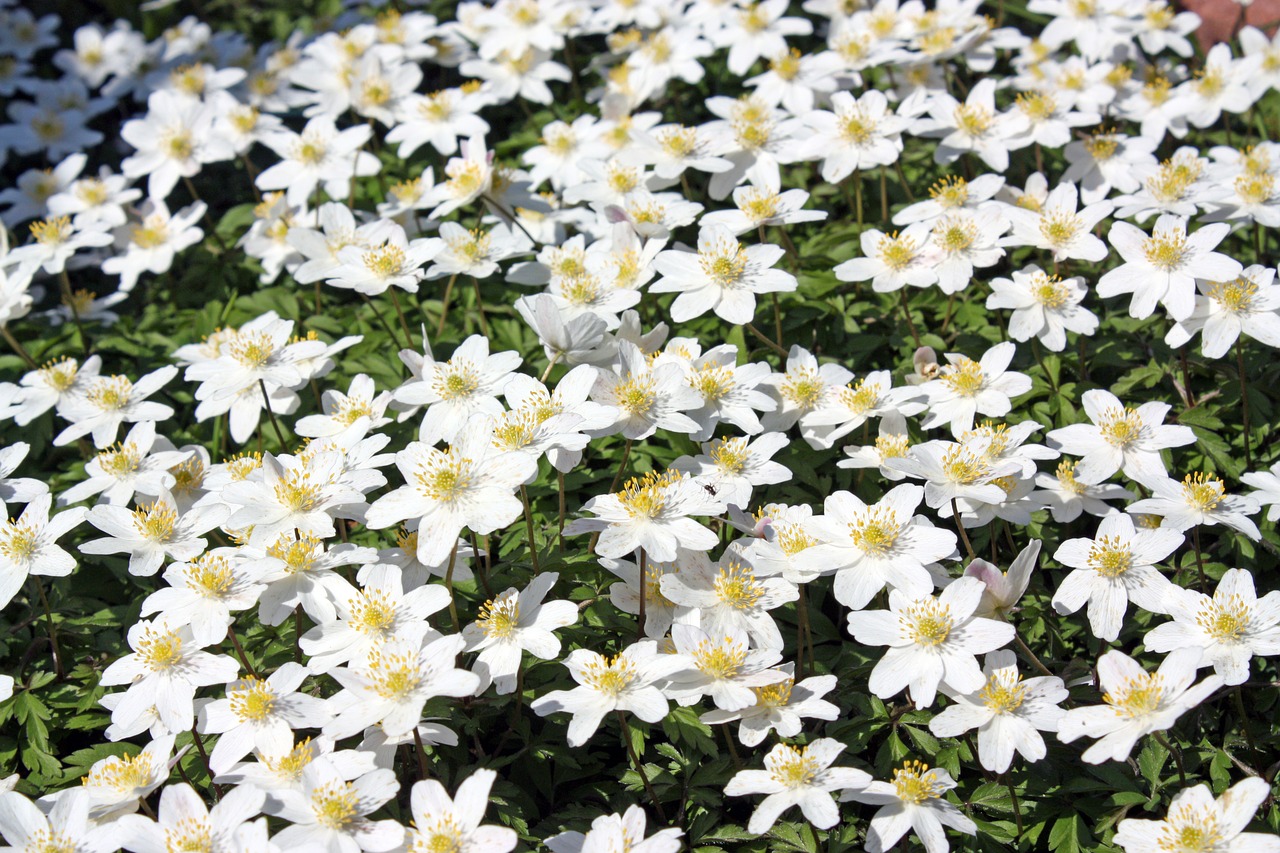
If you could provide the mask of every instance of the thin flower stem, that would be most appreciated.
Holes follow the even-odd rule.
[[[751,323],[747,323],[746,328],[762,342],[767,345],[770,349],[784,358],[789,357],[789,352],[785,349],[779,343],[772,340]]]
[[[781,345],[783,340],[782,324],[780,306],[778,297],[775,292],[771,292],[770,295],[773,307],[773,312],[775,328],[775,334],[777,342]]]
[[[639,579],[638,583],[639,597],[638,617],[636,638],[639,642],[644,638],[646,621],[647,555],[646,550],[642,547],[639,551]]]
[[[286,446],[283,433],[273,412],[270,399],[263,379],[259,378],[258,382],[263,398],[264,406],[267,412],[280,446],[282,453]]]
[[[910,183],[907,179],[902,164],[900,157],[893,162],[900,181],[900,185],[904,191],[907,197],[908,203],[914,203],[915,199],[914,194],[910,187]]]
[[[1038,657],[1015,632],[1014,639],[1015,644],[1036,668],[1044,674],[1048,676],[1054,676],[1054,674]]]
[[[294,647],[294,663],[301,663],[302,653],[300,645],[300,641],[303,633],[303,623],[301,603],[295,607],[294,616],[294,626],[295,630]]]
[[[1193,529],[1193,546],[1196,558],[1199,578],[1199,586],[1202,593],[1206,593],[1207,584],[1207,580],[1204,567],[1204,563],[1200,537],[1200,526],[1196,525]]]
[[[242,153],[239,158],[246,171],[250,184],[251,190],[257,203],[261,203],[263,199],[260,191],[256,184],[258,174],[256,169],[247,155]]]
[[[1237,338],[1236,345],[1237,364],[1241,395],[1241,403],[1243,434],[1244,444],[1245,466],[1246,470],[1252,469],[1248,390],[1247,379],[1241,338]]]
[[[366,302],[370,310],[376,317],[387,333],[392,343],[396,346],[400,345],[396,334],[391,326],[377,309],[367,295],[361,294],[362,299]],[[411,341],[407,345],[411,347]]]
[[[256,679],[258,674],[250,662],[238,638],[233,625],[228,625],[228,636],[239,659],[247,672]]]
[[[1023,829],[1022,814],[1019,802],[1013,782],[1009,779],[1007,774],[1002,774],[1008,791],[1010,796],[1015,818],[1016,835],[1015,840],[1020,839],[1023,833]]]
[[[789,255],[794,272],[798,273],[800,265],[800,260],[799,253],[794,243],[787,230],[784,226],[780,225],[776,227],[779,234],[785,251]]]
[[[920,337],[911,314],[908,295],[905,286],[899,290],[900,296],[900,302],[909,331],[917,348],[922,345]]]
[[[660,802],[640,762],[630,738],[629,731],[625,716],[621,710],[614,710],[620,726],[621,736],[633,766],[640,778],[661,820],[664,824],[668,822],[667,818]]]
[[[719,726],[730,755],[736,770],[740,771],[743,767],[742,761],[732,737],[727,723]]]
[[[863,203],[863,192],[861,170],[855,168],[853,176],[856,210],[856,222],[859,232],[862,230],[864,224]]]
[[[208,754],[206,750],[202,739],[194,723],[191,729],[193,740],[214,789],[215,795],[215,799],[220,799],[224,792],[223,786],[212,782],[215,774],[212,770]]]
[[[1175,748],[1164,736],[1161,732],[1153,732],[1152,735],[1164,748],[1172,754],[1179,772],[1181,786],[1185,787],[1187,783],[1186,773],[1180,748]]]
[[[446,324],[452,294],[458,273],[454,273],[449,278],[442,301],[442,308],[437,330],[437,336],[442,335]]]
[[[957,295],[953,292],[948,296],[948,300],[946,304],[945,312],[939,335],[946,335],[952,319],[954,307]]]
[[[1249,716],[1244,705],[1242,689],[1240,685],[1236,685],[1232,691],[1236,708],[1240,718],[1240,725],[1250,752],[1252,764],[1261,767],[1260,756],[1250,728],[1248,724]]]
[[[956,525],[970,561],[976,556],[962,522],[961,516],[956,499],[952,497],[951,504]]]
[[[539,378],[539,382],[545,383],[554,366],[558,363],[563,353],[559,351],[556,351],[543,372]]]
[[[323,307],[322,282],[318,278],[314,284],[314,300],[315,314],[318,316],[322,315],[323,311]]]
[[[540,569],[537,545],[535,538],[533,520],[526,487],[521,484],[520,493],[528,539],[528,544],[535,576],[540,573]]]
[[[412,341],[413,337],[406,318],[399,301],[395,286],[388,289],[394,309],[397,315],[408,346],[412,349]]]
[[[889,221],[889,209],[886,172],[885,168],[882,164],[879,168],[879,178],[881,205],[881,222],[885,223]]]
[[[558,493],[558,530],[557,534],[558,544],[558,552],[562,554],[564,549],[564,540],[563,533],[566,515],[565,477],[563,472],[557,471]]]
[[[456,543],[455,547],[451,548],[449,560],[444,580],[445,588],[449,595],[449,602],[448,607],[451,620],[451,625],[455,633],[460,632],[461,628],[454,598],[453,577],[457,553]]]
[[[32,369],[39,369],[39,365],[21,344],[12,334],[4,324],[0,324],[0,334],[15,353]]]
[[[55,668],[55,675],[60,681],[64,676],[63,660],[57,637],[57,632],[48,598],[43,583],[38,575],[31,575],[35,582],[39,597],[43,608],[48,630],[48,636]]]
[[[1079,379],[1083,382],[1089,381],[1088,363],[1087,356],[1087,336],[1083,335],[1078,335],[1078,340],[1079,360],[1078,367]]]
[[[215,224],[212,219],[209,206],[205,204],[204,212],[202,217],[208,229],[210,234],[223,252],[229,251],[228,246],[216,229]],[[194,201],[204,203],[194,184],[189,177],[183,176],[182,179],[189,193]]]
[[[486,543],[485,558],[482,563],[476,534],[472,531],[470,534],[470,539],[475,567],[475,573],[480,581],[485,593],[489,598],[493,598],[493,592],[490,586],[488,578],[489,562],[488,545],[488,541],[486,536]]]
[[[425,752],[418,725],[413,725],[413,732],[419,775],[419,781],[428,779],[426,765]]]
[[[805,662],[805,638],[808,637],[810,646],[807,651],[809,665],[813,664],[813,652],[811,646],[811,639],[808,610],[807,595],[807,589],[805,585],[799,585],[799,596],[797,600],[797,611],[798,615],[796,653],[797,661],[797,671],[802,679],[808,672]]]
[[[61,271],[59,279],[62,301],[68,308],[80,337],[83,351],[86,357],[90,354],[91,350],[88,337],[85,331],[74,297],[68,273],[65,267]]]
[[[476,307],[482,334],[487,338],[491,337],[484,309],[484,304],[479,281],[475,276],[471,276],[472,280],[476,299]]]
[[[520,223],[513,213],[506,208],[490,196],[482,194],[481,198],[492,206],[497,210],[512,224],[516,226],[535,246],[539,243],[525,227],[524,225]]]

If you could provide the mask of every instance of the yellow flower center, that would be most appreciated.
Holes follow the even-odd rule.
[[[311,797],[311,804],[317,823],[331,830],[344,830],[352,827],[359,818],[358,803],[358,795],[353,785],[346,782],[336,782],[321,787],[313,791]]]
[[[799,749],[789,746],[783,745],[772,751],[769,757],[769,772],[775,781],[789,788],[802,788],[813,784],[822,769],[816,760],[809,756],[807,747]]]
[[[583,669],[583,677],[586,685],[602,693],[616,697],[623,693],[638,677],[638,671],[631,661],[620,654],[610,657],[600,657],[586,664]]]
[[[915,260],[917,252],[917,245],[915,240],[907,235],[901,236],[895,231],[881,237],[877,244],[877,250],[882,264],[895,271],[900,271],[908,267]]]
[[[990,130],[994,122],[994,117],[991,111],[984,106],[978,105],[961,104],[955,108],[953,119],[957,128],[970,137],[982,137]]]
[[[926,598],[910,603],[899,615],[899,622],[905,634],[918,646],[937,647],[946,641],[956,624],[948,606],[933,598]]]
[[[1182,487],[1184,498],[1191,508],[1204,512],[1212,511],[1221,503],[1225,494],[1225,486],[1222,480],[1211,474],[1200,472],[1196,472],[1187,475],[1183,480]]]
[[[905,456],[909,449],[909,437],[905,435],[883,435],[875,438],[875,447],[882,459],[899,458]]]
[[[510,639],[519,627],[520,611],[518,595],[512,594],[507,596],[488,600],[481,607],[478,614],[477,623],[488,637],[499,639]]]
[[[69,217],[62,216],[34,222],[29,226],[30,232],[34,240],[42,245],[49,246],[55,246],[69,239],[72,235],[72,229]]]
[[[391,634],[396,622],[397,606],[391,599],[390,594],[385,591],[373,588],[366,588],[348,601],[348,608],[350,613],[349,624],[362,633],[386,638]],[[416,553],[416,541],[412,548],[404,548],[407,552]]]
[[[1202,606],[1196,617],[1196,622],[1210,637],[1223,642],[1237,642],[1242,639],[1248,629],[1251,619],[1251,606],[1238,595],[1234,594],[1223,600],[1211,600]]]
[[[1104,702],[1111,705],[1117,715],[1131,719],[1148,716],[1159,710],[1164,691],[1161,678],[1158,673],[1148,673],[1127,679],[1112,692],[1104,693],[1103,698]]]
[[[399,247],[388,244],[379,249],[372,250],[364,253],[363,260],[365,267],[376,276],[383,279],[393,277],[402,274],[406,260],[406,253]]]
[[[1058,466],[1055,473],[1062,490],[1078,495],[1084,494],[1088,486],[1081,483],[1075,478],[1074,471],[1079,460],[1062,461]]]
[[[131,756],[109,757],[98,767],[93,769],[82,780],[84,784],[109,788],[121,793],[130,793],[140,788],[150,787],[153,776],[153,769],[145,753],[140,752]]]
[[[969,196],[969,188],[965,179],[958,176],[948,176],[941,179],[929,188],[930,197],[944,208],[951,209],[963,207],[967,203]]]
[[[366,668],[366,673],[371,687],[380,697],[400,701],[407,700],[421,685],[423,677],[417,660],[413,655],[389,652],[379,649],[369,652]]]
[[[142,504],[133,512],[133,523],[138,532],[146,538],[154,542],[165,542],[169,540],[175,529],[177,521],[177,514],[174,509],[158,502]]]
[[[1016,99],[1016,107],[1035,123],[1043,122],[1053,117],[1057,110],[1056,101],[1051,94],[1043,92],[1033,92],[1018,95]]]
[[[268,683],[253,676],[248,676],[243,681],[243,685],[227,692],[232,712],[240,719],[246,721],[260,721],[268,719],[274,712],[277,700]]]
[[[187,585],[197,591],[206,598],[221,598],[230,592],[235,584],[235,575],[230,563],[226,558],[220,556],[205,554],[193,561],[187,574]]]
[[[941,797],[944,788],[929,771],[928,765],[916,760],[906,762],[903,766],[895,771],[893,785],[898,798],[904,802],[918,805],[928,800]]]
[[[978,456],[964,446],[958,446],[947,451],[942,460],[942,470],[948,481],[959,485],[972,485],[990,475],[990,464],[984,457]]]
[[[1085,137],[1083,144],[1086,150],[1095,161],[1104,162],[1114,157],[1119,147],[1118,137],[1111,133],[1102,133]]]
[[[447,502],[455,500],[466,493],[472,486],[471,460],[458,455],[457,451],[451,448],[444,452],[435,451],[422,470],[417,471],[415,475],[420,492],[433,500]]]
[[[730,367],[710,364],[697,369],[688,380],[691,387],[702,395],[706,401],[713,402],[721,400],[731,392],[734,386],[733,371]]]
[[[630,376],[616,385],[615,392],[615,401],[617,406],[629,414],[635,416],[644,416],[656,405],[655,381],[647,375]]]
[[[653,519],[661,514],[666,504],[666,488],[683,478],[679,471],[668,471],[662,474],[651,471],[638,478],[632,478],[627,481],[622,490],[614,494],[631,517]]]
[[[939,247],[949,254],[961,254],[970,249],[976,241],[978,234],[977,226],[971,220],[948,217],[939,221],[935,228],[935,241]]]
[[[959,396],[968,397],[976,396],[983,388],[985,378],[980,363],[966,357],[961,356],[957,363],[942,367],[941,378],[951,390]]]
[[[1229,311],[1235,313],[1249,313],[1252,309],[1252,301],[1258,290],[1257,286],[1251,279],[1240,277],[1228,282],[1215,282],[1206,291],[1207,296]]]
[[[1063,212],[1059,212],[1041,217],[1039,228],[1041,234],[1051,247],[1058,248],[1069,245],[1080,233],[1083,229],[1083,223],[1079,216]]]
[[[719,600],[729,607],[743,611],[755,608],[764,594],[764,587],[755,578],[753,570],[735,560],[720,568],[714,581],[714,589]]]
[[[1143,421],[1136,409],[1128,408],[1111,407],[1102,414],[1098,425],[1102,436],[1113,446],[1123,448],[1139,440],[1143,433]]]
[[[1117,536],[1105,536],[1092,543],[1087,558],[1087,565],[1101,575],[1108,578],[1117,578],[1131,569],[1133,564],[1132,550]]]
[[[702,640],[693,651],[692,656],[698,670],[716,680],[728,680],[737,676],[746,659],[748,652],[746,644],[735,643],[731,638],[727,636],[718,641]]]
[[[1031,291],[1034,298],[1045,308],[1051,310],[1061,309],[1068,304],[1070,296],[1068,289],[1057,276],[1053,276],[1042,273],[1035,273],[1031,283]]]
[[[138,659],[147,667],[153,671],[161,671],[172,667],[180,663],[184,657],[183,641],[176,630],[158,631],[149,625],[144,630],[136,648]]]
[[[998,715],[1012,713],[1024,703],[1027,686],[1021,683],[1021,678],[1015,670],[1000,670],[989,677],[986,683],[979,693],[979,697],[985,706]]]
[[[700,254],[699,263],[705,275],[721,287],[732,289],[739,284],[747,268],[748,259],[740,244],[735,240],[720,239],[708,254]]]
[[[883,558],[894,546],[902,527],[896,513],[888,507],[867,509],[859,514],[857,518],[849,524],[849,536],[855,546],[865,554]]]

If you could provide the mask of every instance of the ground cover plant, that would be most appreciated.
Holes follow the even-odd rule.
[[[1161,1],[855,2],[836,0],[500,0],[493,4],[209,3],[196,14],[169,2],[48,13],[1,2],[0,366],[0,837],[24,851],[836,851],[851,850],[1280,851],[1276,656],[1280,654],[1280,458],[1276,430],[1280,297],[1274,264],[1280,215],[1280,42],[1239,15],[1220,44],[1197,42],[1198,17]]]

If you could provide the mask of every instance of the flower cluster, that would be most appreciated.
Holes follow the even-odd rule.
[[[1249,25],[1197,55],[1190,40],[1201,19],[1164,1],[1008,0],[1036,34],[985,16],[978,1],[499,0],[434,10],[353,2],[266,45],[152,2],[138,11],[169,28],[70,23],[0,0],[0,167],[0,319],[12,381],[0,381],[0,420],[16,429],[0,449],[0,609],[27,645],[0,684],[0,725],[21,726],[24,747],[0,736],[0,763],[25,770],[0,792],[0,833],[15,850],[471,851],[671,852],[770,835],[793,847],[887,851],[912,834],[932,853],[964,834],[991,846],[1085,849],[1093,841],[1071,799],[1102,788],[1098,840],[1132,851],[1277,849],[1276,838],[1245,831],[1269,798],[1274,730],[1256,740],[1244,690],[1276,702],[1280,585],[1274,577],[1280,480],[1271,425],[1280,297],[1268,247],[1280,219],[1280,144],[1269,141],[1280,96],[1280,41]]]

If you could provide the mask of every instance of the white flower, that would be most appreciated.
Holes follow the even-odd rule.
[[[1097,284],[1097,295],[1107,297],[1133,293],[1129,314],[1143,320],[1152,314],[1157,303],[1163,303],[1174,321],[1183,321],[1191,316],[1195,307],[1195,278],[1213,281],[1230,281],[1241,274],[1243,267],[1236,261],[1212,250],[1230,233],[1230,226],[1223,223],[1206,225],[1187,236],[1187,218],[1162,214],[1156,222],[1151,236],[1127,222],[1114,222],[1107,237],[1125,261],[1121,266],[1104,274]]]
[[[516,674],[521,665],[524,650],[545,661],[559,656],[561,643],[552,631],[574,624],[577,620],[577,605],[567,600],[542,601],[560,576],[554,572],[547,572],[534,577],[523,591],[510,588],[481,605],[476,622],[467,625],[462,632],[467,644],[466,651],[479,651],[473,670],[481,679],[476,693],[483,693],[493,682],[499,695],[511,693],[516,689]]]
[[[878,90],[868,89],[857,99],[850,92],[836,91],[830,98],[833,111],[815,110],[804,115],[802,120],[816,133],[801,146],[806,159],[822,159],[822,179],[828,183],[837,185],[856,170],[866,170],[895,163],[903,149],[901,134],[909,122],[889,110],[887,97]]]
[[[700,720],[710,726],[740,720],[737,737],[745,746],[757,747],[772,729],[781,737],[797,737],[803,729],[802,717],[833,721],[839,718],[840,712],[838,706],[821,698],[837,686],[836,675],[813,676],[796,682],[794,678],[794,664],[786,663],[777,668],[789,677],[777,683],[753,688],[756,698],[755,704],[736,711],[713,709],[701,715]]]
[[[205,550],[208,541],[199,536],[215,527],[225,518],[226,513],[222,506],[208,506],[180,513],[172,496],[165,490],[153,502],[140,504],[133,510],[101,503],[89,511],[84,518],[108,536],[84,542],[80,547],[81,552],[88,554],[105,554],[126,553],[130,556],[128,572],[136,576],[153,576],[167,557],[179,561],[191,561]]]
[[[666,562],[676,558],[678,548],[705,551],[714,547],[719,539],[714,532],[689,516],[696,515],[718,515],[725,508],[720,500],[707,492],[701,484],[677,471],[669,470],[661,475],[654,472],[628,480],[621,491],[593,497],[583,507],[583,511],[593,513],[595,517],[574,519],[565,529],[566,536],[601,530],[595,552],[604,557],[615,558],[626,556],[641,548],[654,560]]]
[[[497,775],[494,771],[481,768],[472,773],[458,786],[456,795],[451,799],[442,784],[435,780],[421,780],[413,785],[410,795],[412,826],[407,832],[405,841],[407,850],[456,850],[471,853],[505,853],[513,848],[519,839],[513,829],[495,825],[481,825],[489,800],[489,793]]]
[[[756,294],[795,291],[797,280],[789,273],[771,268],[781,259],[784,253],[781,247],[769,244],[759,244],[743,247],[726,227],[711,224],[699,230],[697,254],[673,250],[661,252],[654,261],[655,268],[663,276],[649,287],[653,293],[675,292],[680,294],[671,305],[671,319],[681,323],[711,311],[729,323],[744,325],[753,322],[756,308]]]
[[[324,733],[339,740],[359,733],[369,726],[377,724],[390,736],[410,733],[421,721],[425,702],[434,697],[460,697],[474,694],[479,683],[477,675],[455,667],[455,660],[466,642],[461,635],[455,635],[428,637],[425,643],[411,643],[394,638],[372,649],[362,662],[330,670],[329,675],[340,683],[345,689],[328,700],[335,718],[323,727]]]
[[[1154,567],[1177,549],[1185,539],[1179,532],[1167,529],[1136,529],[1131,516],[1119,513],[1103,517],[1093,539],[1071,539],[1062,543],[1053,555],[1056,561],[1074,569],[1060,584],[1053,597],[1053,607],[1061,614],[1073,613],[1087,602],[1090,627],[1096,637],[1108,641],[1116,640],[1129,601],[1148,611],[1163,612],[1166,594],[1174,585]]]
[[[402,351],[401,356],[417,378],[406,382],[393,392],[393,398],[400,406],[414,413],[423,404],[428,408],[420,427],[419,438],[424,444],[433,445],[440,441],[453,442],[471,417],[477,414],[496,416],[504,410],[497,399],[521,362],[519,354],[513,351],[490,353],[488,339],[480,335],[471,335],[455,350],[448,361],[435,361],[429,349],[421,356],[411,351]]]
[[[90,794],[86,789],[73,787],[62,791],[47,814],[24,796],[11,790],[0,794],[0,833],[10,845],[7,849],[19,853],[31,853],[51,849],[73,853],[108,853],[121,847],[109,819],[101,822],[90,820]]]
[[[8,476],[20,465],[30,451],[30,444],[19,441],[0,449],[0,515],[8,516],[7,502],[28,503],[42,494],[49,491],[48,485],[42,481],[30,478],[12,478]]]
[[[954,163],[966,152],[973,152],[991,168],[999,172],[1007,171],[1009,161],[1009,141],[1015,131],[1009,114],[1002,114],[996,110],[994,100],[996,82],[995,78],[985,77],[971,88],[963,105],[945,92],[935,92],[928,106],[929,118],[919,120],[914,129],[920,135],[941,138],[934,156],[935,161],[942,164]]]
[[[954,702],[929,722],[930,731],[938,737],[955,737],[976,728],[979,758],[983,768],[996,773],[1005,773],[1011,765],[1015,751],[1030,762],[1040,761],[1046,754],[1046,747],[1038,730],[1056,732],[1063,712],[1059,706],[1069,695],[1060,678],[1047,676],[1023,680],[1019,672],[1015,654],[1008,649],[987,654],[983,670],[988,679],[981,689],[965,694],[945,690]]]
[[[835,572],[834,593],[841,605],[860,611],[887,585],[913,599],[928,595],[933,589],[933,580],[926,566],[948,558],[955,552],[957,534],[931,526],[927,519],[914,514],[924,496],[924,489],[918,485],[904,484],[895,487],[874,505],[868,506],[850,492],[838,491],[825,498],[823,514],[808,521],[806,531],[819,542],[806,556],[824,567],[824,572]]]
[[[1020,342],[1035,337],[1052,351],[1061,352],[1066,346],[1066,330],[1091,336],[1098,328],[1098,318],[1080,304],[1088,292],[1083,278],[1078,276],[1063,280],[1045,273],[1038,266],[1030,265],[1026,269],[1012,273],[1012,279],[996,278],[991,281],[992,294],[986,300],[987,309],[1014,309],[1008,324],[1009,337]]]
[[[926,287],[938,282],[938,273],[934,266],[935,257],[934,248],[928,241],[930,228],[927,222],[913,222],[900,234],[896,231],[889,234],[870,228],[862,232],[860,241],[863,257],[850,259],[836,266],[833,271],[837,278],[843,281],[859,281],[872,280],[872,290],[878,293],[898,291],[905,286]]]
[[[1184,425],[1164,425],[1163,420],[1171,408],[1167,403],[1147,402],[1135,409],[1124,406],[1117,397],[1102,388],[1087,391],[1081,396],[1082,407],[1092,423],[1070,425],[1047,433],[1049,444],[1067,454],[1081,457],[1072,472],[1075,479],[1084,484],[1099,484],[1121,469],[1126,477],[1148,486],[1166,476],[1160,450],[1191,444],[1196,440],[1194,432]]]
[[[893,783],[872,781],[862,790],[852,790],[841,795],[841,801],[855,801],[881,806],[871,820],[867,832],[866,850],[870,853],[886,853],[909,831],[914,830],[928,853],[945,853],[949,848],[944,825],[969,835],[977,835],[977,825],[955,806],[945,800],[943,794],[957,785],[947,771],[940,768],[930,768],[918,761],[908,761],[895,771]]]
[[[922,386],[929,399],[929,415],[921,425],[927,429],[949,422],[953,433],[959,433],[972,429],[976,413],[999,418],[1012,410],[1009,399],[1031,391],[1031,379],[1024,374],[1007,370],[1017,347],[1009,341],[992,346],[977,362],[959,353],[946,353],[949,364],[942,368],[938,377]]]
[[[1222,525],[1237,530],[1255,541],[1262,537],[1256,525],[1248,517],[1261,511],[1259,505],[1250,497],[1226,494],[1225,483],[1212,473],[1195,472],[1185,476],[1181,482],[1166,477],[1148,484],[1153,493],[1153,497],[1137,501],[1127,507],[1126,512],[1155,514],[1163,518],[1162,526],[1184,532],[1193,527]]]
[[[124,251],[103,261],[101,267],[103,272],[120,276],[119,291],[127,293],[133,290],[141,274],[147,272],[158,275],[169,271],[178,253],[200,242],[205,233],[197,224],[207,211],[205,203],[197,201],[172,214],[164,200],[149,197],[138,210],[138,221],[132,224],[125,224],[115,230],[116,245]]]
[[[182,732],[191,728],[195,720],[194,698],[197,687],[228,683],[238,675],[240,666],[232,657],[203,652],[188,626],[160,621],[141,620],[129,628],[128,639],[132,653],[113,662],[101,675],[100,682],[103,686],[128,685],[128,689],[112,713],[113,722],[122,725],[137,717],[153,704],[161,722],[170,733]]]
[[[396,454],[396,463],[407,484],[377,499],[366,511],[366,524],[372,529],[381,529],[408,519],[417,519],[417,557],[423,563],[434,566],[454,552],[458,535],[464,527],[482,535],[507,526],[521,514],[522,505],[513,492],[521,484],[527,482],[536,472],[536,460],[524,452],[501,453],[494,450],[486,419],[479,414],[453,445],[441,451],[421,442],[412,442]]]
[[[372,125],[360,124],[339,131],[331,117],[317,115],[309,119],[301,134],[282,129],[266,137],[262,142],[280,157],[281,161],[257,175],[256,184],[261,190],[286,190],[287,203],[293,207],[306,204],[320,183],[332,200],[346,200],[352,178],[377,174],[380,162],[374,155],[361,149],[373,133]]]
[[[226,851],[236,849],[238,834],[249,820],[260,813],[266,796],[263,791],[252,786],[240,786],[228,792],[210,809],[200,795],[189,784],[167,785],[161,793],[157,821],[133,814],[122,817],[112,830],[112,835],[125,849],[144,853],[172,849],[206,849],[212,851]]]
[[[849,630],[860,644],[890,647],[871,672],[868,688],[876,696],[887,698],[909,687],[917,707],[926,708],[932,705],[939,685],[943,680],[954,690],[967,693],[979,690],[985,681],[975,656],[998,649],[1012,640],[1015,634],[1013,625],[973,615],[981,600],[985,585],[975,578],[962,577],[952,582],[936,597],[931,595],[909,596],[897,590],[889,592],[889,610],[853,611],[847,617]]]
[[[50,519],[49,512],[52,502],[52,494],[46,493],[33,499],[16,519],[11,518],[0,524],[0,607],[7,606],[31,574],[49,576],[67,576],[76,566],[76,560],[55,542],[84,520],[86,509],[74,508],[62,512]]]
[[[646,815],[644,809],[637,805],[630,805],[620,817],[617,813],[597,817],[593,820],[591,829],[586,835],[571,830],[546,839],[544,843],[554,853],[611,853],[615,851],[627,851],[631,853],[678,853],[683,846],[680,839],[683,833],[679,828],[665,828],[646,838]]]
[[[90,817],[96,821],[105,821],[116,815],[137,811],[140,801],[169,779],[172,767],[179,759],[171,758],[175,737],[171,734],[163,734],[153,738],[140,752],[120,756],[112,755],[95,762],[82,781],[83,788],[88,794],[91,806]]]
[[[1172,347],[1180,347],[1186,344],[1197,331],[1201,333],[1201,350],[1206,358],[1215,359],[1223,357],[1242,334],[1273,348],[1280,347],[1280,285],[1272,284],[1276,270],[1258,265],[1250,265],[1239,277],[1229,281],[1208,281],[1198,278],[1196,283],[1201,295],[1196,295],[1195,308],[1189,317],[1174,324],[1165,337],[1165,342]]]
[[[631,712],[645,722],[657,723],[665,717],[669,708],[667,699],[655,684],[688,665],[685,660],[676,655],[658,654],[655,641],[647,640],[630,645],[614,657],[605,657],[589,649],[575,649],[567,655],[563,662],[578,685],[571,690],[556,690],[539,697],[529,706],[540,716],[563,711],[572,714],[567,736],[568,745],[575,748],[584,744],[595,732],[606,715],[616,711]]]
[[[749,506],[754,487],[785,482],[791,478],[790,470],[769,458],[790,444],[783,433],[766,433],[751,439],[744,437],[718,439],[702,445],[703,453],[695,457],[682,456],[672,463],[672,468],[691,477],[708,489],[725,504],[742,508]]]
[[[702,562],[692,562],[678,571],[663,574],[659,580],[659,593],[678,607],[687,608],[690,614],[697,612],[696,623],[712,637],[743,630],[759,648],[782,649],[782,637],[769,612],[787,602],[796,600],[799,594],[794,584],[782,578],[760,577],[750,564],[743,561],[741,552],[731,546],[714,567]]]
[[[54,439],[55,446],[63,446],[91,432],[95,448],[106,448],[115,438],[123,422],[163,421],[173,416],[174,410],[169,406],[146,399],[174,378],[178,369],[170,364],[149,373],[134,383],[126,376],[118,375],[105,377],[99,376],[90,381],[82,396],[69,399],[59,413],[72,423]]]
[[[966,568],[963,575],[981,580],[987,586],[975,614],[983,617],[1002,618],[1017,610],[1017,603],[1025,592],[1036,566],[1042,545],[1041,540],[1032,540],[1014,559],[1007,572],[1001,572],[997,566],[984,560],[974,558]]]
[[[1175,620],[1150,630],[1144,637],[1144,645],[1152,651],[1164,653],[1181,648],[1198,648],[1204,651],[1199,666],[1212,666],[1228,685],[1242,684],[1248,679],[1250,657],[1280,655],[1280,591],[1269,592],[1260,599],[1256,595],[1252,574],[1244,569],[1229,569],[1222,577],[1212,597],[1196,591],[1175,587],[1167,590],[1163,609]]]
[[[863,771],[851,768],[830,767],[846,746],[833,738],[819,738],[798,749],[784,744],[776,744],[764,758],[766,770],[739,770],[724,787],[726,796],[766,794],[766,798],[757,806],[747,826],[749,832],[759,835],[768,831],[786,809],[798,805],[807,821],[819,829],[827,829],[839,823],[839,813],[830,792],[865,789],[871,782],[871,776]]]
[[[281,849],[321,849],[347,852],[354,850],[382,853],[393,850],[403,841],[403,826],[394,820],[372,820],[366,817],[395,796],[400,785],[390,769],[377,769],[348,782],[328,759],[311,761],[303,770],[301,790],[277,790],[272,792],[273,801],[267,804],[268,811],[293,823],[271,839]]]
[[[1119,822],[1112,840],[1128,853],[1199,853],[1209,843],[1213,849],[1241,853],[1271,853],[1280,848],[1280,840],[1272,833],[1244,832],[1260,806],[1272,793],[1266,778],[1248,777],[1229,788],[1216,800],[1207,785],[1201,784],[1178,791],[1174,796],[1163,821],[1127,818]]]
[[[1222,676],[1211,675],[1192,687],[1201,653],[1199,648],[1187,648],[1174,651],[1165,658],[1155,673],[1147,673],[1139,663],[1118,650],[1110,650],[1100,658],[1097,664],[1098,681],[1104,704],[1067,710],[1059,723],[1059,739],[1068,743],[1086,737],[1098,739],[1080,756],[1085,763],[1098,764],[1108,760],[1125,761],[1141,736],[1170,728],[1183,713],[1198,705],[1223,684]]]
[[[210,755],[210,764],[215,774],[224,772],[255,748],[264,755],[286,752],[293,747],[293,729],[320,728],[332,718],[326,700],[297,691],[308,674],[306,668],[291,661],[282,664],[266,679],[250,676],[227,685],[227,698],[215,700],[202,707],[199,713],[199,731],[219,735]]]

